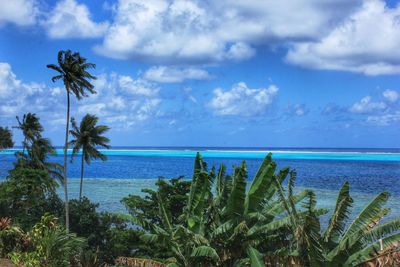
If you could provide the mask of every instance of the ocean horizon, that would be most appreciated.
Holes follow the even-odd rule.
[[[375,149],[361,148],[296,148],[202,147],[133,147],[122,146],[102,151],[108,158],[107,162],[95,161],[85,167],[85,173],[84,194],[93,201],[100,204],[99,210],[122,212],[126,210],[120,202],[122,198],[131,194],[143,195],[141,190],[145,188],[155,189],[155,183],[159,177],[166,179],[181,177],[185,179],[191,179],[194,158],[197,152],[201,153],[209,167],[218,165],[222,163],[226,165],[230,174],[234,165],[239,165],[243,161],[247,162],[250,183],[263,159],[270,151],[279,168],[290,166],[297,171],[298,177],[296,182],[297,190],[310,187],[317,193],[318,206],[333,209],[338,191],[345,181],[349,181],[353,198],[357,200],[354,212],[358,211],[377,194],[383,191],[388,191],[392,196],[388,206],[393,210],[388,218],[400,216],[400,209],[396,203],[400,203],[400,149],[394,148]],[[69,194],[71,198],[77,198],[79,190],[80,164],[79,154],[76,159],[68,162]],[[5,179],[15,160],[14,153],[19,150],[14,148],[0,152],[0,179]],[[63,149],[57,148],[57,154],[49,159],[61,164],[63,159]],[[61,186],[58,191],[62,198],[63,194]]]

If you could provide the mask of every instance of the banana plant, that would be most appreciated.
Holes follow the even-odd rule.
[[[352,199],[349,193],[350,185],[346,182],[342,187],[338,196],[335,209],[327,229],[321,237],[325,252],[325,266],[338,266],[339,263],[342,266],[356,266],[369,261],[378,256],[382,252],[399,242],[400,238],[400,219],[397,218],[380,224],[381,219],[391,211],[384,207],[389,197],[389,192],[384,192],[380,193],[370,202],[364,208],[345,229],[345,224],[350,214],[350,210],[352,203]]]
[[[129,215],[125,215],[125,219],[127,219],[142,227],[147,232],[140,237],[144,242],[150,245],[163,247],[171,251],[171,256],[167,261],[166,266],[172,267],[177,266],[187,267],[192,266],[202,266],[205,262],[212,266],[216,264],[219,260],[219,257],[215,249],[211,247],[209,241],[203,236],[192,231],[183,224],[172,224],[171,220],[166,210],[162,199],[158,193],[159,214],[161,219],[162,226],[151,224],[143,220],[140,220]]]
[[[222,183],[226,186],[220,192],[228,191],[229,193],[225,204],[220,212],[221,222],[219,226],[213,232],[212,238],[214,243],[220,246],[219,250],[224,257],[222,260],[226,266],[233,265],[245,258],[255,261],[255,254],[263,255],[260,253],[254,253],[259,246],[265,254],[271,253],[277,249],[286,247],[285,239],[288,225],[290,225],[290,218],[284,215],[285,207],[285,202],[280,199],[275,197],[278,189],[276,182],[280,185],[286,178],[290,171],[288,167],[276,172],[276,163],[272,161],[272,155],[268,154],[263,161],[247,191],[247,167],[244,161],[239,167],[234,168],[233,176],[230,182]],[[306,190],[292,196],[292,200],[294,204],[299,203],[309,195],[310,191]],[[326,210],[317,210],[318,215],[325,213]]]
[[[342,266],[347,267],[360,265],[372,260],[380,255],[384,251],[390,250],[400,239],[400,219],[396,219],[379,224],[380,221],[390,210],[384,207],[389,197],[388,192],[383,192],[379,194],[368,204],[364,208],[349,224],[348,221],[353,200],[350,195],[350,187],[348,182],[345,182],[339,192],[334,210],[325,231],[321,231],[319,226],[318,213],[315,207],[314,195],[310,193],[308,205],[305,207],[308,214],[305,218],[297,215],[301,214],[293,203],[291,195],[291,189],[295,179],[290,179],[288,187],[288,197],[285,198],[283,188],[279,186],[279,182],[276,181],[280,196],[285,203],[285,208],[290,219],[290,228],[292,233],[294,248],[285,252],[285,257],[291,256],[299,266]]]

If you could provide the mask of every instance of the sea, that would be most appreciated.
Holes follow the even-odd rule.
[[[99,210],[113,212],[126,212],[125,208],[120,202],[122,198],[131,194],[138,195],[145,195],[141,190],[145,188],[155,189],[155,183],[159,177],[166,179],[182,176],[186,179],[191,179],[195,155],[199,151],[209,167],[225,164],[230,174],[234,166],[246,161],[248,168],[248,177],[250,183],[264,157],[271,152],[279,168],[289,167],[297,171],[296,189],[301,190],[305,188],[313,189],[317,196],[317,206],[333,210],[338,192],[342,184],[346,181],[350,181],[351,195],[355,201],[352,210],[354,216],[379,193],[386,190],[392,195],[386,206],[392,209],[387,218],[400,217],[400,149],[310,148],[251,148],[201,147],[114,147],[114,149],[101,151],[109,157],[107,161],[93,161],[89,166],[85,165],[84,195],[93,201],[100,204]],[[79,190],[80,164],[80,157],[79,156],[68,162],[69,198],[77,198]],[[15,160],[14,154],[18,149],[0,151],[0,181],[6,177]],[[62,164],[63,160],[62,149],[57,149],[57,154],[49,159]],[[59,194],[63,198],[63,190],[59,187]]]

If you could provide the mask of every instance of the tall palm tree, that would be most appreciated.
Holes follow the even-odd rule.
[[[97,125],[98,117],[94,115],[88,114],[83,117],[83,118],[78,128],[76,121],[74,118],[71,119],[72,129],[70,133],[75,139],[69,143],[73,148],[72,157],[82,150],[81,157],[81,172],[80,189],[79,198],[81,201],[83,184],[84,168],[84,162],[89,165],[92,159],[100,159],[104,161],[108,158],[97,149],[97,147],[110,148],[109,144],[110,140],[106,137],[102,135],[109,130],[109,127],[102,125]]]
[[[0,127],[0,150],[10,148],[12,148],[14,144],[12,138],[12,134],[10,130],[6,127],[7,128]]]
[[[58,52],[58,65],[52,64],[47,65],[48,68],[55,70],[58,74],[52,78],[52,81],[62,80],[66,89],[67,97],[67,114],[64,151],[64,164],[63,168],[65,201],[66,229],[68,232],[69,228],[69,211],[68,196],[67,173],[67,157],[68,139],[70,115],[70,94],[72,94],[79,100],[83,97],[87,96],[87,91],[90,93],[96,93],[94,89],[94,85],[89,81],[97,78],[90,74],[87,70],[91,68],[95,68],[95,64],[89,63],[77,52],[71,52],[71,50]]]
[[[40,123],[39,119],[36,115],[32,113],[28,113],[23,115],[22,120],[17,116],[16,117],[18,124],[18,126],[13,127],[22,130],[24,136],[23,149],[23,153],[24,153],[29,143],[31,144],[35,138],[40,138],[41,134],[44,130],[41,124]]]

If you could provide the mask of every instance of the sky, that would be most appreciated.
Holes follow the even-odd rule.
[[[395,1],[371,0],[248,0],[244,1],[224,0],[213,1],[203,0],[98,0],[94,1],[72,0],[0,0],[0,126],[16,126],[16,117],[28,112],[36,113],[45,127],[45,136],[50,138],[55,145],[63,145],[66,117],[66,91],[61,82],[53,83],[50,78],[56,74],[45,65],[57,62],[57,51],[70,49],[78,52],[97,67],[91,71],[98,78],[93,81],[97,93],[81,100],[72,99],[71,114],[78,120],[88,113],[99,116],[99,123],[112,127],[108,134],[113,146],[194,146],[259,147],[333,147],[400,148],[400,4]],[[17,145],[21,140],[21,134],[14,128],[14,135]]]

